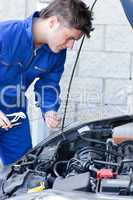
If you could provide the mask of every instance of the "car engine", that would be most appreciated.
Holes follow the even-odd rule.
[[[120,196],[133,196],[133,140],[126,140],[120,143],[115,143],[112,136],[114,130],[106,127],[99,129],[99,127],[95,129],[90,126],[83,125],[75,129],[72,129],[65,133],[67,139],[61,139],[61,135],[54,137],[50,140],[38,145],[37,147],[28,153],[21,159],[3,171],[0,176],[0,199],[4,199],[19,195],[23,193],[28,193],[39,192],[45,190],[57,190],[70,192],[75,191],[86,192],[84,193],[104,194]]]

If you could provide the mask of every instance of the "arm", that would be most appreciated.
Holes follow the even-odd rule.
[[[45,119],[48,126],[49,127],[53,127],[51,128],[57,127],[60,121],[60,120],[57,114],[58,109],[60,105],[60,99],[59,97],[60,93],[60,89],[59,82],[61,78],[62,74],[64,70],[64,65],[66,56],[66,52],[65,50],[61,52],[59,56],[58,61],[51,71],[49,73],[45,74],[44,73],[42,78],[41,76],[40,79],[36,82],[35,87],[35,93],[36,99]]]
[[[13,58],[15,46],[14,41],[16,38],[19,39],[20,37],[21,32],[22,32],[20,28],[20,24],[15,22],[16,21],[6,21],[4,22],[0,22],[0,78],[5,75],[7,67],[11,67],[11,59]],[[0,112],[0,128],[7,130],[12,127],[11,124],[11,123],[4,113],[1,110]],[[15,33],[18,32],[18,35],[16,36]],[[2,84],[2,80],[0,83],[1,85]]]

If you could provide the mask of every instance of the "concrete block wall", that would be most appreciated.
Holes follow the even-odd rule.
[[[133,76],[133,31],[129,24],[122,8],[121,4],[119,0],[99,0],[96,5],[94,9],[94,20],[93,22],[95,30],[92,33],[90,39],[85,39],[83,47],[75,73],[75,77],[74,78],[70,96],[69,106],[70,108],[72,104],[75,109],[74,114],[68,111],[66,123],[70,124],[69,123],[69,119],[71,119],[71,122],[77,121],[81,122],[94,120],[109,117],[121,115],[129,113],[128,97],[129,93],[129,87],[131,93],[131,88],[133,84],[132,78]],[[75,59],[75,56],[79,47],[81,40],[75,44],[73,51],[68,51],[68,59],[65,66],[66,70],[62,79],[61,84],[63,91],[62,95],[63,103],[64,105],[64,98],[66,91],[66,87],[70,78],[70,72]],[[95,1],[85,0],[88,5],[93,3]],[[132,103],[130,100],[130,104]]]
[[[25,5],[26,7],[26,2],[25,0],[21,1],[13,0],[7,1],[9,0],[0,0],[0,20],[16,19],[16,18],[20,19],[25,17],[26,8]]]
[[[81,122],[94,120],[117,115],[126,114],[128,111],[128,104],[127,106],[128,99],[129,87],[132,88],[133,66],[133,43],[132,30],[126,18],[120,3],[120,0],[98,0],[98,1],[94,9],[94,19],[93,23],[95,29],[90,39],[85,39],[83,47],[75,73],[72,85],[66,121],[65,125],[77,121]],[[23,0],[19,1],[15,0],[5,1],[0,0],[0,20],[15,18],[23,18],[31,14],[33,10],[40,9],[48,4],[49,0]],[[64,74],[61,81],[61,86],[62,92],[61,96],[62,100],[62,105],[60,109],[61,116],[64,111],[64,106],[66,99],[66,93],[72,69],[81,40],[80,42],[75,43],[73,50],[68,51]],[[84,0],[88,5],[92,5],[95,0]]]
[[[13,0],[7,1],[9,0],[0,0],[0,20],[4,20],[17,19],[22,19],[27,16],[29,15],[36,9],[37,5],[35,0],[20,0],[22,1]]]

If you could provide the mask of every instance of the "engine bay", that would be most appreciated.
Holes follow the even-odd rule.
[[[56,190],[69,192],[78,191],[90,194],[103,194],[121,196],[133,196],[133,140],[126,140],[118,144],[114,142],[113,135],[113,129],[107,128],[101,129],[90,129],[91,126],[85,125],[71,130],[65,135],[67,135],[66,139],[61,139],[60,136],[55,137],[47,142],[41,144],[27,154],[20,160],[6,169],[5,177],[0,177],[0,189],[1,199],[4,199],[22,194],[23,193],[28,193],[39,192],[45,190]]]

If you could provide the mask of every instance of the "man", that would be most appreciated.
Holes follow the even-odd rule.
[[[28,118],[26,112],[26,99],[23,94],[24,94],[31,83],[37,78],[35,85],[35,95],[42,112],[45,121],[48,127],[55,128],[60,124],[60,118],[57,113],[60,104],[59,97],[60,91],[59,82],[64,69],[64,64],[66,56],[66,49],[73,47],[75,41],[81,38],[83,34],[87,35],[89,37],[92,30],[91,13],[83,2],[79,0],[55,0],[47,7],[39,12],[35,12],[32,16],[24,20],[15,20],[3,22],[0,23],[0,96],[0,130],[0,155],[3,162],[6,165],[14,162],[27,152],[32,146]],[[23,120],[22,124],[13,127],[7,116],[16,112],[22,112],[26,114],[26,119]]]

